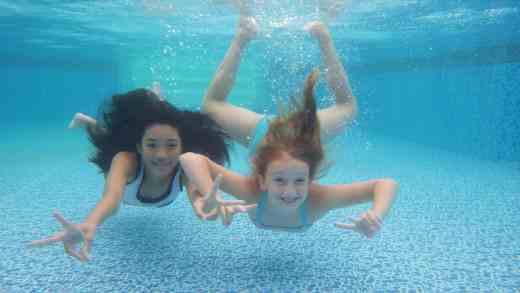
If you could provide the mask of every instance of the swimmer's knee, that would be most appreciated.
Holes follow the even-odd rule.
[[[228,101],[218,101],[206,98],[205,98],[202,104],[201,111],[202,112],[212,117],[219,116],[217,115],[227,114],[226,107],[224,106],[228,105]]]

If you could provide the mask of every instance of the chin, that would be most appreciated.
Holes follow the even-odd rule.
[[[154,173],[159,176],[165,177],[171,175],[174,169],[162,170],[158,170],[156,169]]]

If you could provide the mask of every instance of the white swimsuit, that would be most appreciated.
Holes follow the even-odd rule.
[[[173,179],[171,180],[170,185],[167,192],[163,195],[157,198],[153,199],[149,199],[142,196],[139,192],[144,176],[144,168],[141,163],[139,167],[139,172],[138,176],[126,185],[125,188],[123,198],[123,203],[125,204],[137,206],[156,207],[162,207],[171,204],[177,198],[179,194],[182,190],[181,175],[181,170],[179,166],[176,167],[174,171],[175,174]]]

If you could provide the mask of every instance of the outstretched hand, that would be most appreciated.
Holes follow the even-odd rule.
[[[232,220],[234,214],[241,213],[246,213],[252,209],[256,208],[257,204],[246,205],[244,201],[240,200],[224,200],[221,196],[219,190],[220,183],[222,179],[222,175],[219,174],[214,180],[212,188],[204,198],[205,202],[210,206],[215,206],[214,211],[222,221],[223,225],[228,226],[231,224]]]
[[[28,245],[31,247],[44,247],[59,242],[63,242],[65,252],[75,258],[81,261],[88,261],[90,258],[90,254],[92,242],[95,233],[96,227],[87,223],[75,224],[65,219],[60,213],[56,211],[53,214],[56,219],[63,226],[63,230],[43,239],[33,241]],[[83,246],[79,250],[75,247],[83,241]]]
[[[349,217],[349,220],[353,223],[348,223],[336,222],[335,226],[342,229],[352,230],[364,235],[369,238],[371,238],[381,229],[382,225],[382,221],[372,210],[368,210],[362,214],[359,218]]]

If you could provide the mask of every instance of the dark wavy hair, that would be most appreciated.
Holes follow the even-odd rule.
[[[88,128],[88,136],[95,149],[88,160],[99,167],[102,173],[107,174],[110,168],[113,157],[119,152],[125,151],[137,153],[137,145],[141,140],[147,128],[153,125],[162,124],[172,126],[178,130],[182,145],[182,152],[194,152],[204,155],[221,164],[229,163],[229,136],[208,116],[199,112],[179,109],[168,102],[159,98],[154,92],[144,89],[137,89],[126,93],[112,96],[109,100],[100,106],[98,117],[98,125],[95,129]]]

